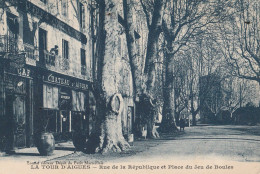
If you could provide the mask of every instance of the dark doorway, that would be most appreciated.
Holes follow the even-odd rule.
[[[6,98],[6,120],[7,118],[6,132],[7,142],[8,148],[12,149],[15,147],[21,148],[26,147],[26,117],[25,100],[25,96],[21,95],[17,95],[13,94],[14,95],[7,95]]]
[[[13,106],[13,111],[15,120],[16,128],[15,135],[16,143],[16,147],[26,147],[26,118],[25,101],[25,96],[21,95],[16,95],[13,102],[14,108]]]

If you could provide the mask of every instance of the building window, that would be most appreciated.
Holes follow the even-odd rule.
[[[81,65],[86,66],[86,54],[84,49],[81,49]]]
[[[12,14],[7,12],[7,28],[8,26],[7,34],[9,35],[4,37],[6,38],[1,38],[0,43],[0,51],[9,52],[10,52],[14,53],[18,51],[18,46],[17,41],[19,33],[19,27],[18,18]],[[2,40],[3,39],[5,40]]]
[[[68,59],[69,59],[69,45],[68,41],[67,41],[63,39],[62,42],[62,54],[63,58]]]
[[[14,38],[12,39],[16,39],[18,38],[19,30],[19,25],[17,16],[14,15],[10,13],[7,13],[7,21],[8,33],[9,37]]]
[[[47,2],[47,0],[39,0],[42,2],[46,4]]]
[[[46,51],[47,49],[47,31],[41,28],[39,28],[39,59],[41,63],[46,63],[45,59],[46,60],[47,59],[48,61],[46,62],[49,62],[49,57]]]
[[[63,16],[67,17],[68,15],[68,0],[62,0],[61,3],[61,11]]]
[[[86,51],[83,49],[81,49],[81,73],[82,75],[86,75]]]
[[[79,15],[80,19],[80,26],[81,28],[85,28],[85,8],[83,4],[81,2],[79,5],[80,11],[80,15],[79,13],[80,17]]]

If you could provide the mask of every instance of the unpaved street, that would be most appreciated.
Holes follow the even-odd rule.
[[[82,152],[74,152],[74,148],[72,142],[61,143],[57,143],[54,155],[46,157],[39,156],[36,148],[28,148],[20,150],[14,155],[6,156],[2,156],[0,163],[1,168],[0,173],[7,173],[5,172],[14,173],[20,172],[27,173],[44,173],[49,172],[54,173],[59,173],[66,170],[77,173],[95,172],[106,173],[145,173],[143,172],[156,173],[160,172],[165,173],[231,173],[237,174],[238,173],[260,173],[259,163],[260,161],[260,126],[243,126],[229,125],[221,126],[202,125],[198,126],[185,128],[185,132],[180,132],[169,135],[161,135],[161,139],[136,140],[130,150],[121,153],[103,154],[86,154]],[[11,162],[21,166],[13,168],[5,164]]]
[[[163,142],[158,146],[152,147],[148,150],[144,152],[140,153],[136,155],[132,158],[127,160],[142,160],[143,158],[151,160],[158,159],[186,159],[192,160],[201,159],[223,158],[224,159],[238,161],[260,161],[260,140],[259,127],[237,126],[202,126],[196,127],[186,128],[185,132],[174,140],[170,140]]]
[[[169,136],[164,135],[161,139],[136,141],[131,151],[123,153],[119,155],[89,155],[78,152],[59,159],[62,160],[91,160],[97,159],[112,162],[133,162],[146,161],[175,160],[210,160],[219,159],[235,161],[247,162],[251,161],[258,162],[260,161],[260,126],[244,126],[230,125],[218,126],[203,125],[199,126],[185,128],[185,132],[181,132],[176,135]]]

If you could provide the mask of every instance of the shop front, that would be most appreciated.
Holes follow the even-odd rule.
[[[1,72],[1,101],[1,132],[2,150],[9,151],[9,152],[13,151],[14,153],[15,148],[19,148],[30,147],[33,143],[32,139],[33,133],[33,67],[26,66],[22,67],[15,67],[10,65],[10,62],[6,62],[1,68],[3,68]]]
[[[38,87],[36,92],[38,96],[39,100],[37,104],[41,107],[37,110],[38,116],[37,120],[44,120],[42,121],[38,122],[42,124],[38,126],[42,129],[37,131],[47,131],[53,133],[56,141],[64,141],[68,140],[72,138],[73,132],[79,131],[83,131],[87,134],[89,134],[89,117],[87,109],[88,108],[88,104],[89,82],[84,81],[73,77],[67,76],[49,71],[43,71],[38,72]]]

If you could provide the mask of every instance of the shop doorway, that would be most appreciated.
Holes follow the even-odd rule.
[[[69,132],[69,126],[70,128],[69,122],[70,116],[69,111],[63,110],[61,110],[60,113],[60,119],[61,123],[60,121],[61,126],[60,124],[61,128],[61,133],[65,134]]]
[[[6,112],[7,126],[6,135],[9,147],[15,147],[22,148],[26,147],[26,108],[25,106],[26,102],[25,97],[26,96],[22,95],[12,94],[14,95],[7,95],[6,98]]]

